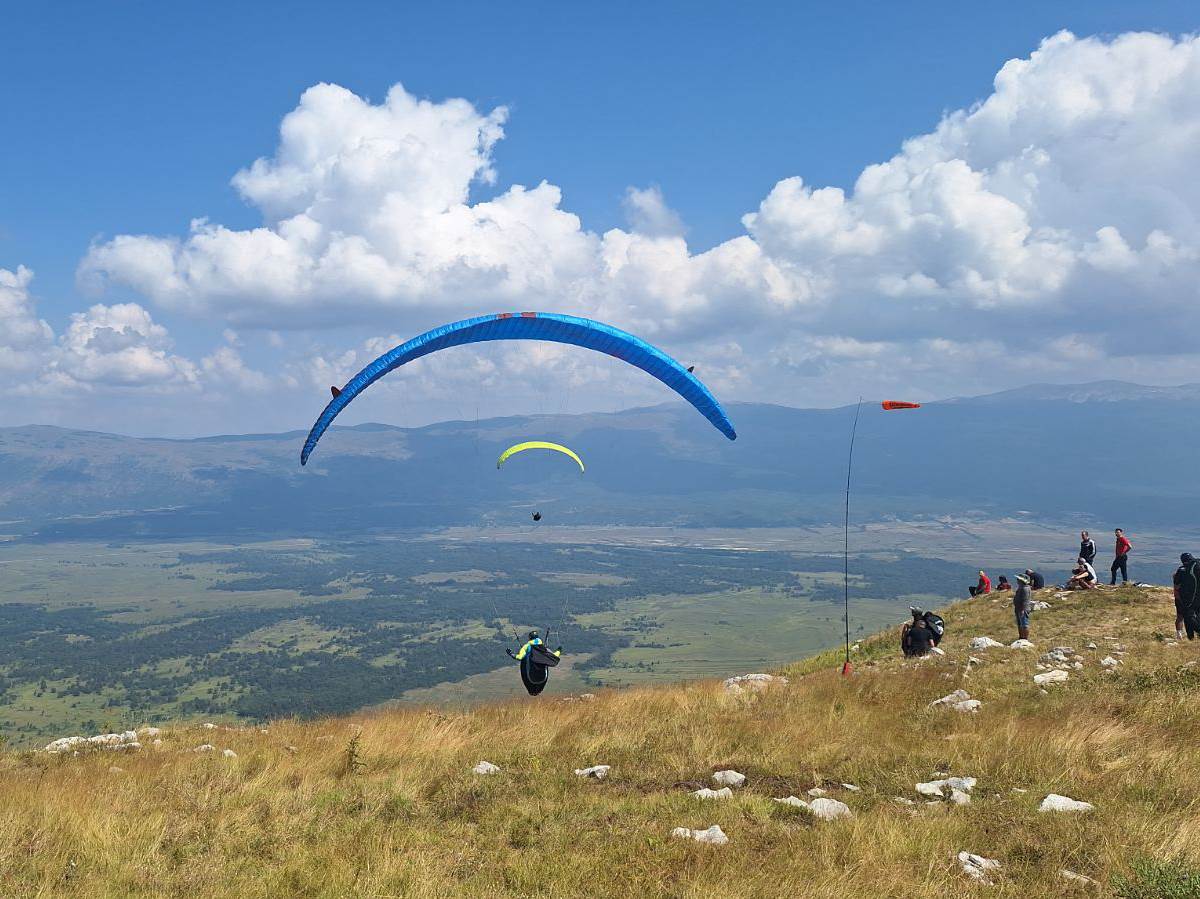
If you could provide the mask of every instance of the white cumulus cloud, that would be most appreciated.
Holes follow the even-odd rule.
[[[680,355],[715,358],[718,343],[737,345],[726,384],[748,398],[804,402],[829,387],[837,400],[862,390],[897,388],[936,394],[1010,385],[1015,378],[1188,377],[1196,354],[1173,339],[1174,323],[1196,306],[1200,265],[1200,38],[1139,33],[1080,39],[1064,31],[998,69],[991,94],[905,142],[893,157],[864,169],[849,188],[811,185],[789,172],[742,221],[745,232],[700,254],[687,244],[684,225],[657,188],[630,189],[623,200],[630,227],[599,234],[585,229],[553,184],[514,185],[482,198],[475,194],[499,181],[492,154],[507,122],[506,109],[482,110],[464,100],[422,101],[396,85],[378,105],[333,84],[312,86],[282,121],[277,149],[234,175],[233,186],[261,215],[261,226],[240,230],[197,219],[183,236],[121,235],[94,245],[79,267],[83,285],[130,287],[162,307],[280,331],[346,321],[388,333],[499,308],[539,308],[593,315],[649,336]],[[365,350],[344,346],[313,354],[291,377],[333,383],[365,359]],[[504,359],[481,356],[480,379]]]
[[[47,323],[37,317],[34,303],[27,288],[34,272],[20,265],[15,272],[0,268],[0,371],[11,372],[23,372],[38,361],[53,342],[53,331]]]
[[[173,342],[166,328],[154,321],[149,311],[137,304],[94,305],[85,311],[71,314],[66,329],[57,337],[49,324],[37,317],[35,303],[28,289],[34,273],[23,266],[14,271],[0,269],[0,369],[11,376],[9,391],[19,396],[69,396],[109,389],[158,392],[197,391],[209,384],[236,382],[252,390],[266,389],[269,379],[245,365],[233,344],[233,331],[226,334],[227,343],[198,365],[173,351]]]

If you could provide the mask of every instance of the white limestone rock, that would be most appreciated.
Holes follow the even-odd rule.
[[[1034,675],[1033,682],[1040,686],[1063,683],[1067,681],[1069,676],[1067,671],[1057,669]]]
[[[708,788],[704,788],[691,792],[690,795],[699,799],[727,799],[732,797],[733,793],[731,787],[723,787],[717,790]]]
[[[501,768],[489,762],[481,760],[472,770],[473,773],[480,776],[487,776],[500,773]]]
[[[1063,868],[1059,873],[1063,879],[1082,886],[1097,886],[1099,882],[1089,877]]]
[[[227,748],[222,751],[223,757],[232,759],[233,758],[237,758],[237,753],[231,749]]]
[[[1088,812],[1094,810],[1094,806],[1089,803],[1053,793],[1046,796],[1039,806],[1038,811],[1043,813],[1048,812]]]
[[[991,648],[1002,648],[1004,644],[987,636],[979,636],[972,639],[969,645],[972,650],[985,650]]]
[[[1010,648],[1019,649],[1034,649],[1036,648],[1034,643],[1026,639],[1018,639],[1009,644]]]
[[[982,704],[980,700],[976,699],[968,699],[963,701],[955,703],[951,707],[954,711],[966,713],[972,713],[976,712],[980,709]]]
[[[608,776],[611,766],[607,765],[597,765],[581,769],[575,769],[574,772],[577,776],[592,778],[598,780],[603,780]]]
[[[706,829],[702,830],[679,827],[672,830],[672,838],[688,839],[710,845],[725,845],[730,841],[719,825],[713,825]]]
[[[962,871],[974,880],[984,885],[992,885],[991,877],[998,874],[1002,866],[998,860],[988,858],[964,851],[957,856]]]
[[[193,749],[193,752],[200,753],[206,753],[215,751],[215,747],[211,744],[201,744]]]
[[[962,777],[957,776],[938,779],[928,782],[915,784],[916,791],[923,796],[936,799],[946,798],[946,789],[950,788],[951,792],[950,798],[954,801],[954,793],[970,794],[977,784],[977,779],[973,777]]]
[[[1110,669],[1115,669],[1121,662],[1112,656],[1106,656],[1100,663],[1102,667]]]
[[[739,694],[747,691],[756,692],[772,686],[785,686],[788,682],[788,678],[762,673],[757,673],[727,678],[723,683],[725,690],[730,693]]]
[[[947,705],[952,705],[970,699],[969,693],[963,689],[956,689],[951,693],[944,696],[929,703],[929,707],[937,707]]]
[[[744,785],[746,781],[745,775],[733,770],[723,770],[713,773],[712,778],[717,784],[728,787],[740,787]]]
[[[797,808],[810,809],[809,803],[793,795],[783,798],[775,798],[771,801]]]
[[[815,799],[809,804],[809,808],[815,817],[826,821],[852,817],[852,812],[846,804],[838,800],[823,797]]]
[[[59,753],[73,750],[80,746],[88,744],[88,738],[81,736],[71,736],[57,739],[46,745],[44,751],[51,753]]]
[[[807,795],[813,798],[817,798],[829,795],[826,790],[820,787],[815,787],[807,790]]]

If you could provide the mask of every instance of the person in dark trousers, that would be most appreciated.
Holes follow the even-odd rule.
[[[1193,640],[1200,631],[1200,564],[1192,554],[1184,552],[1180,557],[1181,564],[1174,575],[1173,581],[1176,612],[1176,635],[1181,640],[1186,634],[1187,640]]]
[[[970,595],[973,596],[988,594],[992,591],[992,583],[990,579],[984,571],[980,569],[979,573],[979,579],[976,585],[969,588]]]
[[[1030,586],[1032,590],[1039,590],[1045,588],[1045,580],[1043,575],[1031,569],[1025,569],[1025,577],[1029,580]]]
[[[1032,604],[1029,578],[1023,575],[1017,575],[1018,586],[1013,594],[1013,603],[1014,615],[1017,626],[1019,639],[1029,640],[1029,620]]]
[[[1081,531],[1081,538],[1080,548],[1078,556],[1090,564],[1094,566],[1096,556],[1098,551],[1095,541],[1091,539],[1088,531]]]
[[[1123,585],[1128,583],[1128,574],[1127,569],[1128,555],[1132,547],[1130,542],[1121,528],[1115,528],[1115,557],[1111,567],[1111,580],[1110,585],[1116,585],[1117,572],[1120,570]]]
[[[901,636],[901,647],[905,657],[915,657],[928,655],[934,643],[934,635],[919,609],[911,609],[913,618],[903,626]]]

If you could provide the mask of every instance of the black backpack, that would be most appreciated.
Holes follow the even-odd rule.
[[[924,613],[923,618],[932,632],[939,641],[944,634],[945,626],[943,618],[935,613],[928,611]]]

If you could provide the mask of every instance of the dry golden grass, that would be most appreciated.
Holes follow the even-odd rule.
[[[945,658],[904,664],[889,633],[865,643],[852,678],[839,677],[833,653],[788,668],[791,685],[752,696],[730,696],[714,681],[605,693],[589,704],[544,697],[462,712],[398,710],[314,722],[274,721],[267,731],[172,728],[161,751],[69,757],[13,752],[0,757],[0,893],[9,896],[367,897],[526,896],[809,897],[1069,896],[1082,893],[1058,874],[1065,867],[1101,881],[1100,895],[1138,859],[1200,855],[1200,703],[1200,643],[1168,646],[1174,613],[1167,591],[1129,588],[1073,596],[1034,616],[1036,652],[998,649],[974,653],[983,664],[964,672],[971,636],[1014,637],[1007,598],[971,600],[949,608]],[[819,784],[857,783],[860,793],[830,788],[855,811],[851,820],[821,823],[770,801]],[[938,770],[979,778],[972,805],[923,805],[912,787]],[[1044,696],[1031,680],[1041,650],[1067,644],[1086,656],[1085,668]],[[732,800],[703,802],[686,795],[722,768],[735,768],[750,778]],[[962,849],[999,859],[1005,867],[994,888],[975,886],[959,870],[953,856]],[[1041,815],[1036,806],[1051,791],[1090,801],[1097,811],[1084,815]],[[927,708],[928,702],[961,686],[985,704],[975,716]],[[670,839],[674,826],[704,827],[717,823],[731,838],[723,848]],[[1128,650],[1118,674],[1103,673],[1099,664],[1116,639]],[[594,764],[613,765],[607,781],[582,780],[572,770]],[[205,741],[237,751],[237,759],[189,751]],[[499,776],[475,777],[470,769],[483,758],[503,768]],[[911,808],[893,801],[897,796],[919,800]]]

